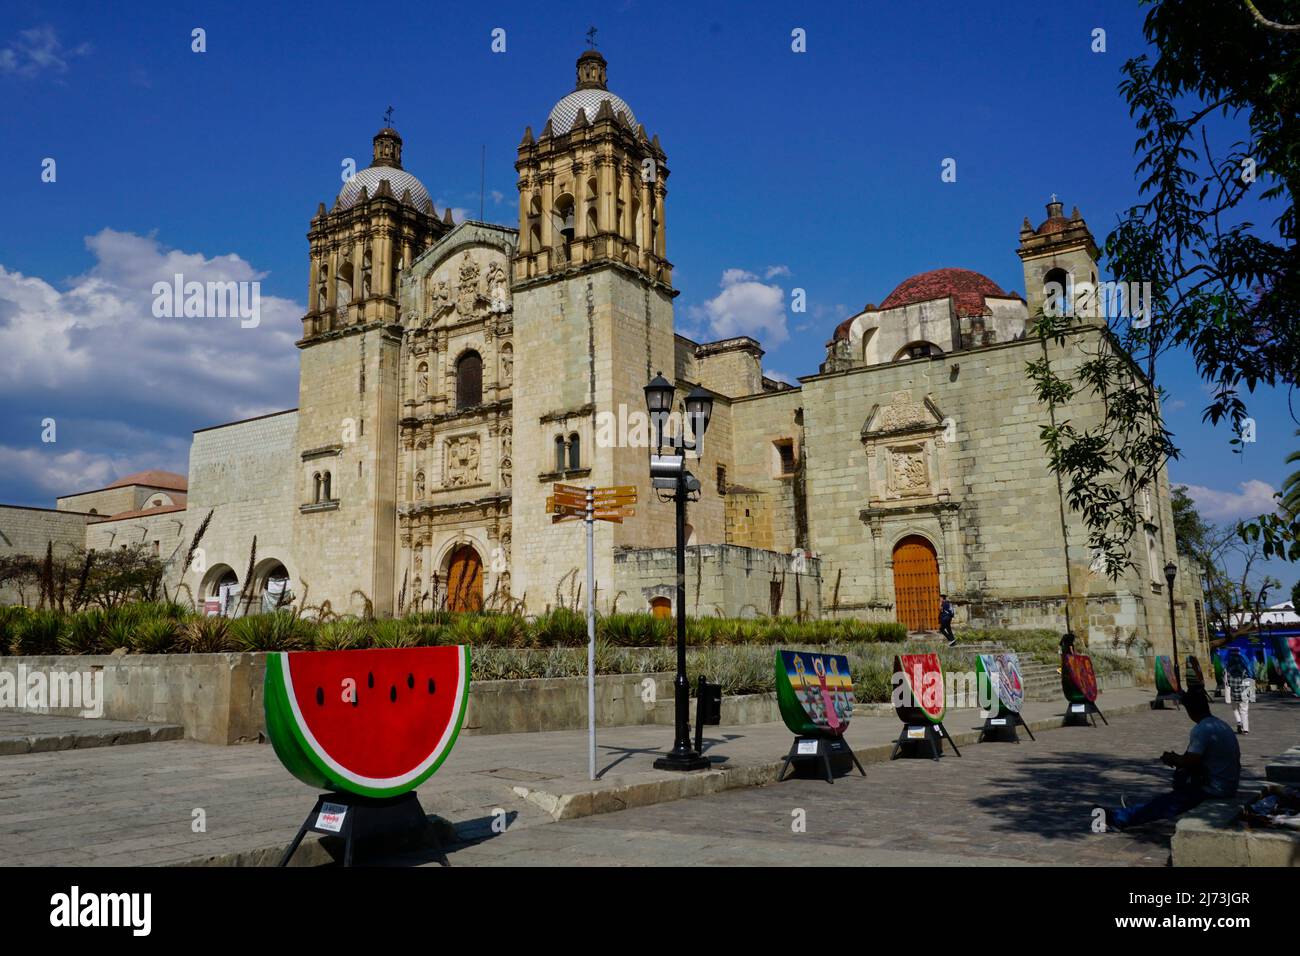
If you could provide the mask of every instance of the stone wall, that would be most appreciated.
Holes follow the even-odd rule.
[[[43,558],[51,541],[57,556],[69,556],[85,545],[87,523],[91,518],[83,513],[0,504],[0,557],[23,554]],[[20,603],[24,598],[28,604],[34,604],[38,596],[29,589],[23,592],[11,584],[0,586],[0,605]]]
[[[703,545],[686,549],[687,614],[694,616],[754,617],[771,614],[794,616],[800,609],[805,615],[820,616],[822,605],[821,563],[815,558],[729,545]],[[615,589],[621,610],[647,611],[653,598],[665,598],[675,603],[676,554],[673,548],[624,548],[615,552]]]
[[[190,457],[189,494],[184,535],[178,561],[182,561],[196,531],[210,510],[213,514],[194,563],[198,566],[183,575],[197,602],[212,594],[221,575],[231,570],[242,585],[253,539],[257,535],[258,573],[263,574],[275,561],[285,565],[294,592],[301,597],[300,566],[292,535],[293,490],[298,469],[294,454],[298,415],[292,410],[195,432]],[[319,603],[321,589],[313,585],[311,602]]]

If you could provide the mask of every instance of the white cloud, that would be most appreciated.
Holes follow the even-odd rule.
[[[216,422],[286,407],[296,392],[297,353],[293,343],[301,334],[302,306],[290,300],[263,295],[260,300],[260,321],[256,328],[242,328],[239,318],[156,318],[153,314],[154,282],[171,283],[177,273],[187,281],[257,282],[264,276],[234,253],[210,258],[163,247],[156,238],[105,229],[85,240],[96,261],[89,271],[68,281],[63,291],[44,279],[0,268],[0,390],[0,403],[40,400],[32,391],[49,390],[58,401],[85,395],[83,410],[103,401],[201,413]]]
[[[118,477],[129,472],[131,463],[106,455],[101,455],[81,450],[54,451],[52,445],[41,449],[0,446],[0,468],[8,480],[37,488],[52,497],[69,493],[74,490],[88,490],[105,487]]]
[[[790,268],[785,265],[772,265],[767,267],[764,273],[764,277],[769,280],[776,277],[788,277],[792,275]]]
[[[1197,509],[1203,517],[1210,521],[1223,522],[1235,521],[1275,511],[1276,504],[1273,496],[1276,490],[1266,482],[1254,479],[1238,483],[1239,491],[1225,491],[1197,485],[1187,485],[1188,493],[1196,503]]]
[[[708,333],[717,339],[746,335],[756,338],[769,347],[781,344],[789,338],[786,320],[785,294],[781,286],[761,281],[756,274],[740,268],[729,268],[722,273],[719,294],[700,305],[690,307],[687,314],[691,320],[707,327]]]
[[[795,378],[782,372],[772,369],[764,369],[762,374],[769,378],[794,386],[799,384]]]
[[[18,40],[0,50],[0,74],[9,74],[29,78],[44,72],[62,74],[68,71],[68,60],[87,54],[90,50],[89,43],[83,43],[73,48],[64,47],[53,27],[46,25],[18,32]]]

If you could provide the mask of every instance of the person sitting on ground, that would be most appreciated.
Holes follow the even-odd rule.
[[[1225,722],[1212,715],[1209,700],[1202,685],[1182,693],[1181,700],[1184,710],[1195,725],[1191,732],[1187,750],[1183,755],[1167,750],[1161,757],[1161,761],[1175,770],[1172,790],[1140,806],[1103,809],[1107,825],[1120,830],[1176,816],[1197,806],[1206,799],[1230,797],[1237,793],[1240,777],[1240,751],[1235,734]]]

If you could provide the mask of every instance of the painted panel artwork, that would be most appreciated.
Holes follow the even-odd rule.
[[[997,700],[999,714],[1020,713],[1024,702],[1024,689],[1018,656],[1014,652],[992,655],[979,655],[977,661],[980,702]],[[988,687],[990,681],[993,687]]]
[[[1090,656],[1070,653],[1063,655],[1061,670],[1063,691],[1067,700],[1076,703],[1081,703],[1086,701],[1095,702],[1098,695],[1098,690],[1092,662]]]
[[[900,655],[895,657],[893,691],[896,711],[901,721],[908,724],[916,724],[926,721],[936,724],[943,722],[946,711],[945,689],[941,664],[937,653]]]
[[[1171,657],[1162,655],[1155,658],[1154,665],[1156,690],[1158,695],[1177,694],[1181,692],[1178,673],[1172,662]]]
[[[777,650],[774,658],[775,678],[779,709],[788,728],[797,735],[827,734],[842,735],[847,728],[855,705],[854,691],[847,656],[798,651]]]
[[[1273,639],[1274,645],[1273,650],[1281,676],[1294,695],[1300,696],[1300,637],[1274,634]]]

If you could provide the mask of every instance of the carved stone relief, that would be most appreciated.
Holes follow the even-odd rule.
[[[450,488],[461,487],[478,483],[480,479],[480,459],[479,440],[477,436],[464,436],[447,441],[447,465],[445,471],[445,486]]]

